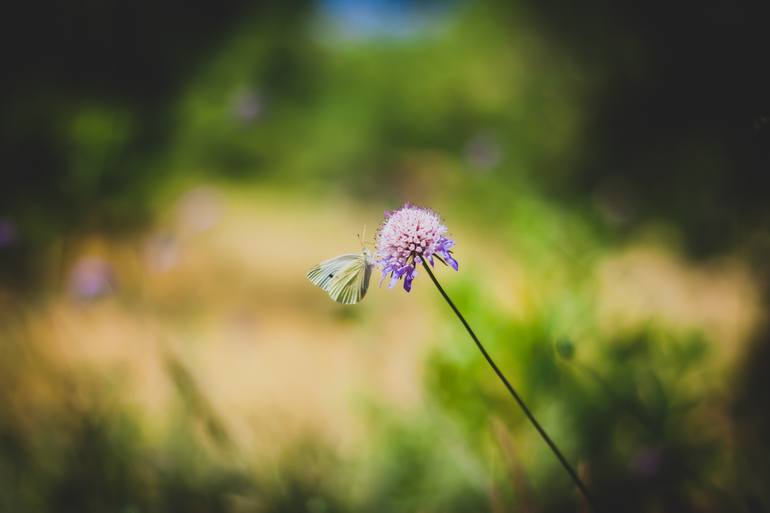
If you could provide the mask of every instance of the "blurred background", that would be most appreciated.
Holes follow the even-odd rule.
[[[373,286],[364,302],[353,307],[337,305],[305,279],[306,270],[321,259],[361,249],[356,236],[366,225],[369,245],[384,212],[409,201],[440,211],[454,238],[461,272],[440,268],[438,277],[519,391],[609,512],[770,512],[770,280],[770,83],[767,66],[769,3],[763,2],[642,3],[542,1],[314,0],[210,3],[137,1],[17,3],[0,18],[0,178],[0,512],[426,512],[534,512],[589,511],[567,476],[503,389],[426,277],[419,276],[412,293]]]

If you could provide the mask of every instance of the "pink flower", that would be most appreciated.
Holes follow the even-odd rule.
[[[454,241],[445,236],[447,229],[437,214],[431,210],[415,206],[408,203],[398,210],[385,212],[385,220],[378,231],[376,243],[377,247],[377,262],[382,269],[382,279],[389,275],[391,279],[389,287],[393,287],[399,279],[404,278],[404,289],[409,293],[413,281],[417,274],[416,267],[424,261],[434,265],[434,257],[458,270],[458,263],[452,256],[450,248],[454,245]]]

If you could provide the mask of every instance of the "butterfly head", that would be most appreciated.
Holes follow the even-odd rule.
[[[373,264],[374,258],[372,251],[367,248],[365,242],[366,226],[364,225],[362,229],[362,234],[357,234],[357,238],[358,238],[362,248],[362,253],[366,258],[367,263]]]

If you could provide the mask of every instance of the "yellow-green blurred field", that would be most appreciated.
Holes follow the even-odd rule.
[[[95,232],[61,240],[50,253],[45,296],[29,302],[6,299],[3,336],[8,342],[9,397],[27,434],[36,433],[49,414],[68,418],[80,411],[127,411],[142,446],[162,453],[177,439],[180,421],[202,455],[262,480],[300,444],[318,444],[351,469],[369,465],[367,454],[383,435],[373,411],[422,424],[428,411],[443,418],[425,389],[425,368],[437,354],[451,366],[469,358],[489,394],[501,394],[424,275],[411,294],[374,285],[363,303],[355,306],[336,305],[304,278],[313,262],[357,248],[362,225],[376,226],[386,205],[356,202],[343,198],[320,198],[262,187],[240,188],[206,183],[181,191],[146,229],[125,237]],[[682,394],[725,394],[763,317],[755,275],[740,259],[726,257],[695,266],[651,234],[593,255],[576,276],[570,276],[571,247],[555,237],[535,235],[545,257],[532,262],[517,255],[517,234],[503,240],[492,227],[475,226],[448,211],[463,271],[439,273],[450,291],[474,289],[463,302],[471,307],[478,332],[499,351],[527,354],[515,332],[507,337],[500,324],[544,323],[542,338],[525,335],[525,342],[550,353],[561,338],[573,338],[581,365],[598,365],[613,340],[631,331],[651,329],[667,354],[666,341],[701,336],[708,356],[693,373],[675,377]],[[494,494],[502,457],[485,452],[470,455],[483,488]],[[525,442],[514,441],[516,458],[548,460],[526,425],[514,424]],[[515,405],[501,402],[484,414],[496,419],[516,419]],[[568,440],[552,410],[543,407],[549,427]],[[508,365],[514,381],[529,364],[526,358]],[[447,448],[441,429],[434,434],[438,448]],[[557,372],[575,373],[568,363],[557,365]],[[525,478],[528,473],[517,466],[512,477]],[[665,375],[675,371],[667,367],[648,371]],[[458,439],[451,440],[458,450],[469,451]],[[501,426],[492,422],[490,434]]]

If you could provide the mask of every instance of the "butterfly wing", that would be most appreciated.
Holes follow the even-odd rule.
[[[308,271],[307,276],[313,284],[328,292],[331,282],[338,276],[340,271],[348,265],[358,259],[359,255],[355,254],[345,254],[319,263]]]
[[[315,284],[327,292],[332,299],[342,304],[354,304],[362,300],[367,291],[373,264],[368,254],[346,254],[320,263],[308,272],[308,278]]]
[[[358,255],[358,258],[343,268],[335,279],[331,282],[331,287],[328,291],[331,298],[338,302],[345,304],[354,304],[360,302],[367,292],[372,269],[372,265],[368,261],[365,255]]]

